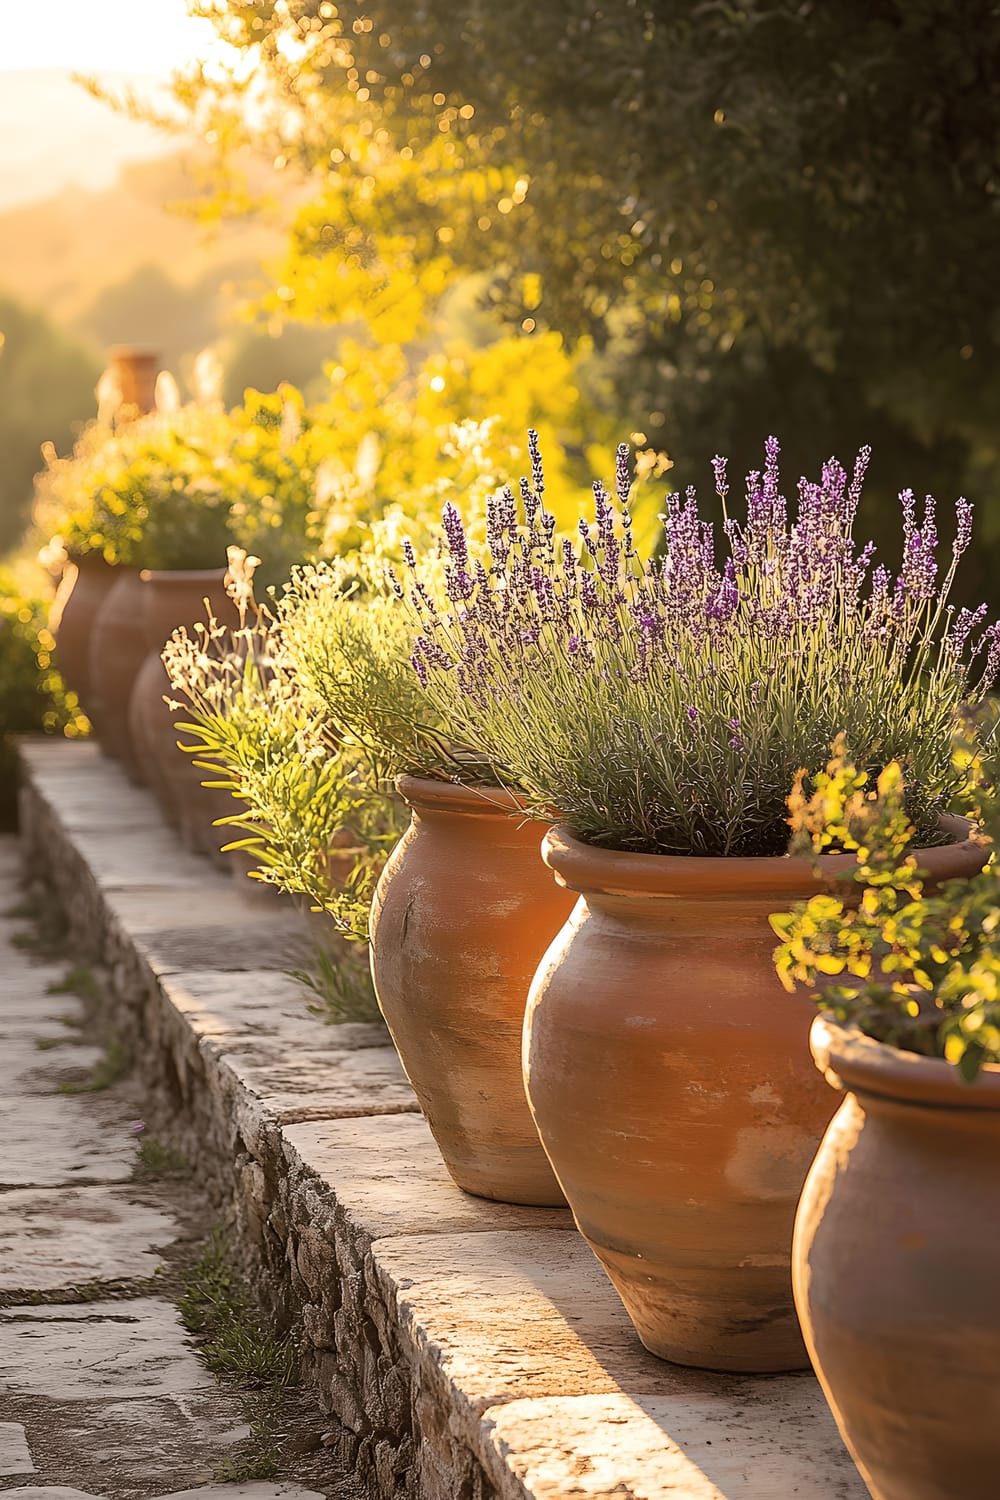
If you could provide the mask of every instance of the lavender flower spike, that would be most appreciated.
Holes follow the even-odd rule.
[[[627,507],[629,500],[632,485],[629,462],[629,447],[627,443],[623,442],[618,445],[616,463],[616,491],[618,499],[623,507]]]
[[[464,528],[460,513],[453,503],[448,500],[442,510],[442,522],[452,562],[460,569],[465,570],[468,565],[468,551]]]
[[[540,451],[538,431],[532,428],[528,432],[528,444],[532,475],[531,483],[537,497],[541,500],[545,490],[543,464]]]
[[[716,454],[711,460],[715,478],[716,492],[724,502],[729,490],[727,478],[727,471],[728,459]]]

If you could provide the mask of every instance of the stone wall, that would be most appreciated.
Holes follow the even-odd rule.
[[[90,746],[48,742],[23,745],[22,841],[26,868],[37,889],[65,912],[75,946],[105,970],[113,1030],[127,1048],[149,1099],[148,1117],[193,1163],[228,1218],[277,1318],[297,1328],[306,1373],[321,1405],[344,1424],[346,1457],[373,1497],[395,1500],[779,1500],[864,1500],[865,1494],[811,1375],[750,1379],[679,1370],[649,1356],[567,1212],[498,1205],[464,1194],[451,1183],[382,1027],[326,1025],[306,1011],[307,992],[285,973],[302,958],[304,928],[291,910],[249,904],[225,875],[180,848],[151,800]]]

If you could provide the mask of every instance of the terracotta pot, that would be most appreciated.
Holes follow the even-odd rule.
[[[129,733],[141,757],[150,784],[168,817],[179,829],[184,842],[195,851],[217,856],[221,845],[237,835],[213,828],[213,820],[234,808],[231,797],[220,811],[219,794],[202,787],[202,781],[211,779],[211,773],[195,765],[196,757],[177,748],[182,736],[176,726],[174,714],[163,699],[174,694],[160,656],[164,643],[181,624],[189,628],[206,619],[205,601],[220,624],[238,625],[237,611],[224,591],[225,570],[143,571],[140,576],[141,619],[145,656],[134,684],[129,707]],[[176,716],[184,721],[183,709]]]
[[[900,1051],[818,1017],[810,1033],[813,1057],[830,1084],[846,1093],[809,1173],[796,1219],[793,1260],[796,1303],[809,1353],[843,1437],[876,1500],[993,1500],[1000,1488],[1000,1322],[995,1295],[1000,1237],[1000,1067],[988,1067],[970,1086],[946,1062]]]
[[[378,1000],[405,1069],[452,1178],[466,1191],[498,1201],[542,1205],[564,1202],[535,1130],[525,1101],[520,1068],[520,1042],[525,1003],[533,969],[571,908],[571,899],[552,884],[538,854],[540,825],[516,818],[517,800],[499,788],[470,788],[404,776],[396,786],[413,813],[411,825],[391,855],[377,887],[371,914],[372,972]]]
[[[794,1211],[804,1179],[833,1107],[808,1058],[808,1029],[815,1010],[804,996],[786,994],[775,976],[769,916],[819,889],[810,863],[785,857],[728,859],[631,854],[587,846],[560,827],[547,834],[542,853],[561,883],[582,895],[573,915],[544,957],[532,986],[525,1027],[526,1086],[538,1130],[580,1228],[617,1288],[644,1345],[655,1354],[682,1364],[727,1370],[767,1372],[805,1367],[807,1360],[793,1306],[790,1259]],[[938,873],[970,873],[983,863],[983,850],[970,842],[926,851],[920,861]],[[824,877],[854,867],[850,855],[823,858]]]
[[[140,782],[143,778],[129,733],[128,712],[131,691],[146,654],[146,648],[140,624],[141,604],[141,583],[136,569],[119,567],[114,580],[97,611],[91,632],[88,662],[90,701],[87,713],[104,754],[120,759],[131,778]]]
[[[106,562],[101,554],[88,554],[70,558],[62,576],[49,613],[48,626],[56,640],[55,664],[63,680],[76,695],[84,711],[88,713],[92,694],[89,669],[90,639],[98,611],[117,576],[117,570]]]

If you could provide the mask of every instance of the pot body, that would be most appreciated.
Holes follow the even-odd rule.
[[[55,664],[65,683],[77,696],[83,710],[89,714],[92,697],[89,666],[90,640],[98,611],[117,576],[117,569],[106,562],[101,554],[88,554],[70,559],[60,581],[49,615],[49,627],[56,640]]]
[[[572,897],[553,885],[539,855],[539,824],[518,820],[516,799],[496,788],[472,789],[404,776],[397,785],[412,812],[411,824],[388,861],[377,888],[371,912],[372,972],[379,1005],[452,1179],[466,1191],[499,1201],[554,1206],[564,1201],[533,1124],[524,1093],[520,1065],[521,1032],[528,989],[535,966],[572,907]]]
[[[791,1370],[808,1364],[793,1305],[790,1262],[794,1210],[807,1172],[834,1105],[809,1062],[807,1033],[815,1010],[804,996],[787,994],[775,976],[769,915],[821,889],[809,863],[787,859],[708,859],[637,855],[592,848],[558,828],[545,838],[544,856],[562,882],[582,893],[572,917],[544,957],[531,988],[525,1027],[526,1088],[539,1132],[580,1228],[614,1283],[644,1345],[655,1354],[685,1365],[748,1372]],[[852,865],[849,856],[824,859],[827,876]],[[963,844],[967,866],[982,864],[982,850]]]
[[[133,568],[117,567],[115,578],[97,610],[90,637],[88,660],[89,686],[91,704],[88,709],[98,741],[105,754],[120,759],[131,778],[140,782],[143,778],[129,730],[128,714],[131,692],[147,652],[140,622],[142,597],[139,573]]]
[[[828,1131],[807,1179],[796,1220],[793,1259],[796,1301],[809,1353],[846,1443],[876,1500],[990,1500],[997,1494],[1000,1469],[1000,1323],[995,1292],[1000,1254],[1000,1068],[986,1069],[974,1085],[964,1084],[946,1062],[903,1053],[819,1017],[812,1028],[812,1046],[817,1065],[834,1085],[848,1091]]]
[[[131,693],[128,718],[130,737],[142,760],[147,779],[168,819],[177,826],[186,845],[196,851],[217,856],[221,846],[237,834],[212,827],[214,819],[236,809],[232,799],[201,785],[211,774],[194,765],[195,757],[179,749],[174,715],[164,699],[173,692],[159,652],[173,631],[182,625],[189,628],[205,618],[205,599],[219,623],[237,625],[236,612],[224,589],[224,570],[196,571],[146,571],[140,575],[141,621],[145,655]]]

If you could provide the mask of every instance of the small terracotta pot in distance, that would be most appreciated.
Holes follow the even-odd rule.
[[[1000,1067],[988,1067],[969,1085],[945,1061],[903,1052],[819,1016],[813,1023],[810,1041],[816,1067],[844,1096],[808,1175],[796,1218],[792,1266],[796,1303],[810,1357],[847,1445],[875,1500],[992,1500],[1000,1491],[1000,1320],[996,1292],[1000,1256]]]
[[[616,1286],[643,1343],[653,1353],[681,1364],[746,1372],[788,1371],[808,1365],[793,1303],[790,1266],[793,1219],[802,1184],[832,1112],[832,1100],[809,1061],[808,1032],[815,1009],[804,995],[786,993],[775,975],[769,915],[821,889],[808,861],[788,858],[702,858],[636,854],[595,848],[557,827],[544,839],[544,857],[561,883],[581,896],[572,916],[541,961],[529,999],[525,1031],[526,1086],[537,1127],[580,1228]],[[985,860],[982,846],[970,840],[923,851],[919,862],[941,878],[975,872]],[[826,879],[855,866],[852,856],[827,856],[820,862]],[[955,834],[967,834],[969,825],[954,819]]]
[[[396,786],[413,813],[411,824],[390,857],[378,885],[371,912],[372,972],[379,1003],[406,1071],[452,1178],[468,1192],[503,1202],[555,1206],[565,1202],[533,1125],[524,1093],[520,1063],[521,1029],[533,969],[572,908],[572,898],[552,882],[539,856],[540,824],[518,818],[518,800],[498,787],[467,787],[404,775]]]

